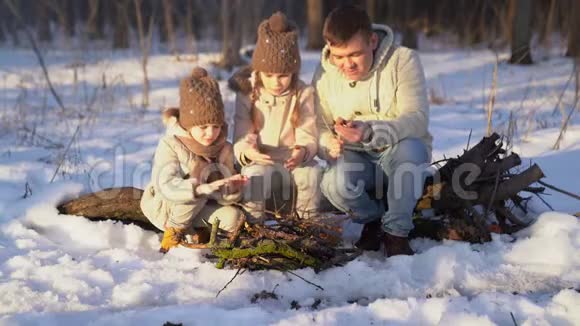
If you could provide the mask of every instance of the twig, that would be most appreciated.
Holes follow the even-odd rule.
[[[209,243],[210,247],[215,245],[217,237],[220,221],[221,220],[217,219],[216,220],[212,225],[211,233],[210,235],[210,239]]]
[[[491,197],[488,204],[485,209],[484,216],[484,220],[487,220],[489,210],[490,210],[492,205],[494,201],[496,196],[499,183],[500,176],[500,172],[499,168],[498,168],[495,179],[494,187],[492,193]]]
[[[466,149],[466,152],[469,148],[470,142],[472,134],[473,129],[471,127],[470,132],[468,138]]]
[[[562,123],[559,135],[553,147],[554,150],[558,150],[560,147],[560,143],[562,140],[567,129],[569,123],[573,114],[576,110],[578,103],[580,100],[579,92],[580,74],[580,59],[576,58],[574,62],[574,67],[573,71],[575,72],[576,80],[576,89],[574,99],[574,105],[566,118]]]
[[[554,116],[556,112],[557,112],[563,97],[568,87],[571,80],[574,75],[574,69],[572,69],[571,73],[566,83],[564,88],[561,93],[556,104],[552,113],[552,116]]]
[[[560,127],[560,132],[558,137],[553,147],[554,150],[558,150],[560,147],[560,142],[561,142],[566,131],[570,120],[573,114],[576,110],[576,105],[577,107],[578,100],[577,100],[574,106],[570,111],[568,115],[564,121],[563,121],[561,129]]]
[[[25,23],[14,4],[11,0],[4,0],[4,2],[16,19],[18,23],[24,30],[26,35],[30,42],[39,62],[52,95],[61,109],[63,114],[66,110],[63,103],[60,97],[54,88],[52,84],[45,64],[44,59],[34,39],[34,37]]]
[[[515,326],[518,326],[517,322],[516,322],[514,314],[511,312],[510,313],[512,319],[512,323],[513,322]]]
[[[553,190],[569,196],[575,199],[580,200],[580,196],[578,195],[567,191],[556,187],[543,181],[539,180],[537,182],[544,186]]]
[[[246,220],[245,214],[242,214],[242,216],[238,221],[234,229],[231,233],[229,239],[230,244],[233,245],[234,245],[239,236],[241,231],[243,228],[245,224]]]
[[[324,288],[312,282],[307,280],[301,276],[291,271],[288,270],[284,272],[286,272],[291,274],[299,278],[305,282],[323,291],[324,291]]]
[[[496,57],[496,61],[494,66],[492,83],[492,87],[490,91],[490,95],[488,104],[487,113],[487,136],[490,136],[492,132],[492,117],[495,101],[497,84],[498,66],[499,62],[499,58],[497,52],[493,51]]]
[[[554,208],[545,200],[539,195],[541,194],[535,193],[532,194],[536,195],[550,210],[554,211]]]
[[[247,270],[240,268],[236,271],[236,272],[234,276],[227,282],[221,290],[220,289],[216,295],[216,299],[218,297],[220,293],[226,289],[228,285],[232,283],[237,277],[237,276],[242,274]]]
[[[61,167],[72,144],[78,133],[80,129],[80,122],[76,129],[68,144],[54,173],[49,183],[51,183],[53,182]]]

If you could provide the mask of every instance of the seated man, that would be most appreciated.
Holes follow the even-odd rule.
[[[407,237],[413,227],[412,212],[423,189],[425,165],[430,162],[432,137],[428,131],[429,109],[424,74],[418,55],[412,50],[393,44],[393,32],[386,26],[372,25],[366,12],[354,6],[342,6],[332,11],[326,19],[323,32],[327,44],[323,50],[321,61],[312,82],[318,94],[317,106],[320,135],[319,146],[319,156],[330,164],[321,183],[321,191],[335,207],[353,216],[353,221],[366,224],[357,245],[361,249],[378,250],[382,239],[387,257],[400,254],[413,255]],[[386,187],[386,200],[382,194]]]

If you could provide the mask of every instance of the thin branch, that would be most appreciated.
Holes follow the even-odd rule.
[[[63,103],[60,97],[54,88],[51,81],[45,64],[44,59],[35,41],[34,37],[25,23],[14,4],[11,0],[4,0],[4,2],[16,19],[18,23],[24,30],[27,37],[28,38],[35,53],[42,69],[49,88],[55,100],[61,109],[63,114],[66,110]]]
[[[512,323],[513,322],[515,326],[518,326],[517,322],[516,322],[514,314],[511,312],[510,313],[512,319]]]
[[[246,269],[239,268],[236,272],[234,276],[227,282],[221,290],[220,289],[216,295],[216,299],[218,297],[220,293],[226,289],[228,285],[229,285],[236,279],[238,275],[242,275],[246,270]]]
[[[60,169],[60,168],[64,162],[67,154],[80,129],[80,122],[76,129],[68,144],[54,173],[49,183],[52,183],[54,180]]]
[[[547,201],[542,198],[540,194],[536,193],[532,193],[535,195],[552,211],[554,211],[554,209]]]
[[[324,291],[324,288],[310,281],[309,281],[301,276],[291,271],[287,270],[284,272],[286,272],[299,278],[305,282],[323,291]]]
[[[540,180],[537,181],[537,182],[544,186],[553,190],[569,196],[575,199],[580,200],[580,196],[571,192],[558,188],[552,185]]]
[[[568,87],[571,80],[574,75],[574,69],[572,69],[571,73],[560,95],[552,113],[552,116],[557,112],[563,97]]]
[[[497,82],[499,59],[497,52],[494,51],[495,57],[496,57],[496,61],[494,66],[492,83],[488,105],[487,112],[487,136],[490,136],[492,132],[492,119],[493,111],[495,103],[496,96]]]

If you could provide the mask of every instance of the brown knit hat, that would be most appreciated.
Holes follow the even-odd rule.
[[[209,124],[223,125],[225,120],[224,115],[224,107],[221,95],[217,81],[210,76],[205,69],[199,67],[195,67],[190,76],[181,80],[180,87],[180,97],[179,122],[182,127],[187,130],[194,126]]]
[[[276,12],[268,19],[263,21],[258,28],[258,34],[256,47],[253,53],[252,62],[253,69],[261,72],[272,73],[299,73],[301,61],[298,45],[298,33],[297,28],[294,22],[288,20],[284,14],[280,12]]]

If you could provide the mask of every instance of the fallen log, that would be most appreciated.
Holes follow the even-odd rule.
[[[94,221],[111,220],[119,221],[126,224],[130,223],[138,225],[146,229],[158,231],[156,227],[152,225],[143,213],[140,207],[140,200],[144,190],[132,187],[122,187],[120,188],[109,188],[93,193],[83,195],[77,198],[61,204],[57,208],[60,214],[82,216]]]

